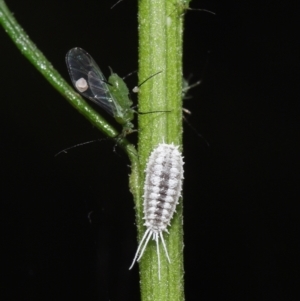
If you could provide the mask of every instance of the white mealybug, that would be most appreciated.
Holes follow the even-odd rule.
[[[169,225],[175,211],[176,206],[181,195],[183,174],[183,158],[178,146],[163,143],[158,145],[152,152],[149,157],[146,168],[146,176],[144,188],[144,213],[145,225],[147,228],[142,238],[132,263],[129,269],[131,269],[136,261],[140,260],[151,237],[155,240],[157,249],[159,280],[160,278],[160,264],[159,243],[159,239],[161,239],[166,256],[170,263],[170,260],[163,236],[163,231],[167,232],[167,226]]]

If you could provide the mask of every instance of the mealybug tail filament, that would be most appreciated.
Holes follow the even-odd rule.
[[[164,250],[169,263],[171,262],[163,236],[163,231],[167,231],[167,226],[169,225],[175,211],[176,206],[181,195],[183,172],[183,161],[182,156],[178,149],[178,146],[171,144],[159,144],[158,147],[153,150],[148,160],[145,172],[146,172],[146,176],[144,188],[144,213],[145,225],[147,229],[142,238],[132,263],[129,269],[133,267],[135,261],[139,261],[143,255],[151,237],[156,243],[158,262],[158,275],[160,280],[160,263],[159,240],[161,240],[163,245]]]

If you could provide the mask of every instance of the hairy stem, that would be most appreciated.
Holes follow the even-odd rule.
[[[140,189],[143,188],[145,164],[150,153],[158,144],[163,142],[181,145],[182,139],[182,36],[183,32],[182,25],[183,13],[181,9],[183,3],[179,0],[139,0],[139,75],[140,81],[159,71],[163,71],[141,86],[139,94],[139,110],[143,112],[166,111],[158,113],[139,115],[139,153]],[[149,244],[140,263],[141,291],[142,300],[152,300],[175,301],[184,300],[183,281],[183,244],[182,213],[182,199],[169,228],[170,234],[164,233],[167,246],[171,261],[170,265],[163,253],[161,255],[161,280],[158,279],[158,266],[157,253],[154,241]],[[136,200],[137,220],[139,239],[141,238],[146,229],[143,225],[143,202],[140,197]]]

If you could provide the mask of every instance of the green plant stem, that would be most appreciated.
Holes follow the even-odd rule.
[[[179,0],[139,0],[139,76],[141,80],[159,71],[163,71],[141,86],[139,97],[139,110],[145,112],[164,110],[171,112],[152,114],[144,114],[139,116],[139,139],[140,187],[143,188],[145,165],[151,151],[160,143],[173,143],[181,146],[182,138],[182,22],[183,11],[177,8],[184,3]],[[171,261],[170,265],[161,250],[161,280],[158,279],[158,266],[157,253],[154,241],[149,244],[140,263],[141,290],[142,300],[179,301],[184,300],[183,281],[183,256],[182,199],[168,229],[171,234],[163,233]],[[137,215],[138,235],[140,240],[145,231],[143,216],[142,199],[138,198],[136,203]]]

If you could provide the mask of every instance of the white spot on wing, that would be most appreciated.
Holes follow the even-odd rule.
[[[76,87],[79,92],[85,92],[89,87],[86,80],[83,78],[81,78],[77,80],[75,84]]]

